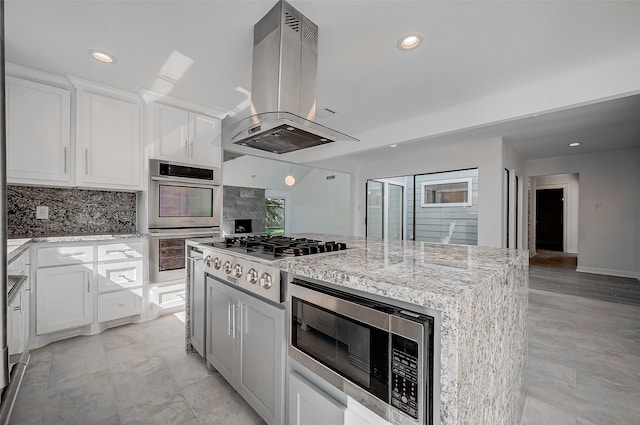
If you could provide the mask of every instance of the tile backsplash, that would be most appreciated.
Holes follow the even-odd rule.
[[[265,189],[243,187],[229,186],[223,186],[223,231],[228,234],[234,232],[235,219],[242,219],[251,220],[253,232],[258,233],[265,231],[266,210],[265,209]]]
[[[73,188],[65,189],[57,188],[7,185],[7,205],[8,237],[13,238],[68,235],[134,233],[136,229],[136,193],[125,192],[89,190]],[[36,219],[36,206],[48,206],[48,219]]]

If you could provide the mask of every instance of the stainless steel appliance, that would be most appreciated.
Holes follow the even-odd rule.
[[[206,307],[206,299],[205,280],[203,264],[203,253],[201,249],[195,246],[187,245],[187,273],[190,297],[189,324],[190,343],[193,347],[201,356],[205,357],[205,347],[206,329],[205,325]]]
[[[149,229],[168,228],[209,227],[219,227],[221,218],[222,190],[222,172],[220,168],[196,166],[150,159],[148,207],[148,225]]]
[[[282,285],[283,280],[279,268],[279,261],[286,256],[305,255],[346,249],[346,244],[280,236],[251,235],[242,237],[228,237],[223,242],[201,243],[204,259],[204,271],[206,275],[206,359],[243,397],[269,425],[279,425],[284,423],[284,384],[286,349],[285,326],[285,298]]]
[[[152,283],[159,283],[176,280],[185,279],[186,254],[185,245],[187,240],[209,239],[221,237],[219,228],[178,228],[176,229],[150,229],[148,238],[149,242],[149,281]]]
[[[433,423],[433,317],[341,291],[313,282],[294,278],[289,285],[290,307],[290,335],[289,356],[392,424],[405,425],[429,425]]]
[[[222,188],[221,184],[222,174],[220,168],[197,166],[151,159],[150,164],[148,205],[149,247],[149,281],[155,284],[185,278],[185,239],[215,238],[220,236],[220,225],[222,210]]]
[[[222,121],[223,143],[231,142],[228,147],[243,153],[251,153],[253,148],[276,154],[281,154],[337,141],[357,141],[354,138],[314,122],[316,115],[316,92],[318,49],[318,26],[285,1],[281,0],[254,26],[254,34],[251,101],[251,107],[238,114],[230,114]]]

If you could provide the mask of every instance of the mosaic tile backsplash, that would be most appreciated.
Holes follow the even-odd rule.
[[[136,229],[136,194],[127,192],[102,191],[71,188],[67,189],[43,187],[17,186],[9,185],[7,189],[8,223],[8,238],[15,238],[69,235],[135,233]],[[36,206],[48,206],[49,219],[44,220],[36,219]]]

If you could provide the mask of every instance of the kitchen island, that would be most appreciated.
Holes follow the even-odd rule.
[[[284,257],[276,261],[287,283],[294,278],[310,279],[331,287],[428,314],[435,312],[436,333],[434,383],[434,411],[439,411],[440,425],[478,424],[482,425],[519,424],[524,410],[524,370],[526,354],[526,334],[528,279],[528,252],[485,247],[439,244],[410,241],[390,241],[319,234],[297,234],[291,236],[347,243],[347,250],[311,255]]]
[[[307,234],[295,236],[345,241],[350,249],[342,251],[306,257],[289,257],[280,262],[281,271],[365,293],[440,311],[440,416],[442,425],[476,424],[481,425],[519,425],[524,407],[524,372],[526,353],[526,332],[528,289],[528,251],[499,249],[486,247],[439,244],[411,241],[383,241],[362,238]]]

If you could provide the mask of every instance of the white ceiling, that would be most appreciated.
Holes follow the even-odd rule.
[[[290,0],[291,4],[319,26],[318,105],[338,112],[318,122],[354,136],[387,123],[425,114],[541,79],[640,52],[640,2],[522,1],[378,1]],[[5,0],[5,37],[7,61],[61,75],[68,74],[131,91],[164,87],[170,96],[227,114],[247,100],[243,90],[250,91],[253,26],[277,1],[220,0],[180,1],[125,0],[121,1]],[[524,159],[569,154],[565,144],[576,139],[582,141],[585,151],[640,146],[640,99],[635,96],[472,130],[468,135],[504,137]],[[402,52],[395,47],[401,35],[415,31],[424,35],[424,44],[414,51]],[[90,49],[104,49],[117,57],[117,64],[99,64],[86,53]],[[167,62],[184,64],[184,68],[167,70]]]

